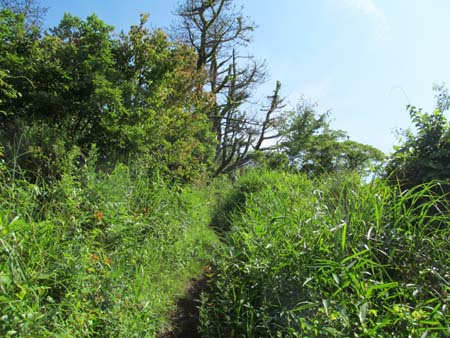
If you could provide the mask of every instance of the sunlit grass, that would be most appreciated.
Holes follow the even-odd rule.
[[[436,182],[403,192],[380,181],[365,183],[356,175],[332,175],[315,179],[278,172],[250,171],[233,185],[223,179],[199,187],[171,186],[136,173],[121,165],[109,174],[100,174],[88,166],[67,171],[53,186],[42,182],[30,183],[17,174],[1,168],[0,211],[0,336],[12,337],[154,337],[168,327],[168,314],[174,310],[176,299],[182,296],[187,280],[203,273],[210,278],[210,292],[203,295],[201,313],[201,331],[204,337],[438,337],[449,335],[450,249],[449,202],[441,183]],[[216,232],[223,241],[219,245]]]
[[[133,178],[128,167],[120,166],[109,175],[96,173],[91,167],[82,168],[75,173],[67,172],[53,185],[31,184],[17,176],[12,178],[7,170],[3,168],[0,193],[0,337],[153,337],[167,326],[169,313],[174,310],[176,299],[183,295],[185,285],[188,280],[201,274],[203,265],[209,261],[213,246],[217,244],[216,235],[209,228],[208,192],[193,188],[168,187],[143,176]]]
[[[419,187],[412,191],[402,192],[387,186],[381,181],[365,184],[356,176],[331,176],[309,181],[306,177],[275,173],[252,172],[241,180],[224,205],[233,205],[228,225],[231,230],[226,240],[226,245],[216,256],[211,283],[213,292],[204,299],[202,310],[203,332],[205,337],[363,337],[437,337],[450,335],[450,315],[448,311],[450,284],[450,218],[448,197],[439,193],[439,184],[435,183]]]

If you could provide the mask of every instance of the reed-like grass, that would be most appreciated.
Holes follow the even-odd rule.
[[[162,183],[131,173],[129,168],[120,165],[110,174],[98,174],[89,163],[81,168],[66,170],[60,180],[51,185],[41,182],[31,183],[21,178],[21,174],[1,167],[0,175],[0,337],[154,337],[168,326],[168,314],[174,310],[176,298],[182,296],[186,281],[201,274],[203,265],[209,261],[217,240],[213,231],[207,227],[210,219],[207,192],[194,188],[168,187]]]
[[[229,234],[226,239],[226,245],[217,253],[211,276],[211,293],[204,296],[201,312],[203,337],[441,337],[450,335],[449,293],[450,289],[450,206],[448,196],[439,193],[439,183],[428,184],[410,191],[402,192],[379,181],[367,184],[355,175],[333,176],[312,180],[305,177],[278,173],[250,172],[223,203],[232,212],[228,216]]]
[[[210,278],[209,293],[203,295],[201,313],[201,333],[206,337],[440,337],[450,335],[450,316],[448,308],[450,287],[450,216],[449,200],[442,183],[436,182],[403,192],[380,181],[365,183],[353,175],[324,177],[312,180],[304,176],[275,172],[252,171],[239,179],[231,190],[227,181],[216,181],[207,188],[169,186],[120,165],[110,174],[99,174],[88,161],[83,167],[67,167],[58,181],[51,184],[38,181],[31,183],[23,178],[19,168],[0,167],[0,335],[7,337],[155,337],[168,326],[168,317],[188,280],[200,274],[205,263],[212,262],[204,271]],[[208,226],[212,209],[212,227],[222,238],[223,244],[218,243],[216,235]]]

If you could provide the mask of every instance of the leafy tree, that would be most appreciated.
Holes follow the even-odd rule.
[[[214,141],[205,112],[208,100],[203,91],[197,92],[199,83],[203,83],[204,75],[196,69],[196,54],[185,45],[170,42],[166,34],[160,30],[152,31],[145,27],[147,17],[143,16],[139,25],[133,26],[128,34],[113,35],[113,27],[106,24],[93,14],[85,20],[66,14],[58,25],[42,37],[35,30],[27,31],[23,24],[24,17],[8,11],[1,11],[0,36],[2,42],[0,60],[0,95],[0,125],[0,139],[11,159],[14,144],[21,144],[21,164],[28,168],[47,168],[43,176],[50,176],[57,166],[58,158],[73,147],[78,147],[84,155],[96,144],[101,163],[105,165],[142,158],[149,171],[190,179],[205,171],[210,165]]]
[[[104,110],[101,99],[114,88],[111,81],[114,73],[110,36],[113,28],[105,24],[94,15],[83,21],[66,13],[59,25],[43,38],[23,30],[23,16],[16,15],[14,28],[7,33],[8,49],[4,57],[0,59],[3,67],[9,72],[12,86],[21,93],[20,97],[5,100],[3,110],[8,112],[9,117],[2,121],[9,138],[19,134],[25,125],[38,124],[47,125],[53,129],[62,131],[65,142],[72,145],[79,145],[83,148],[90,148],[89,144],[102,142],[107,139],[102,121]],[[110,96],[109,105],[113,102]]]
[[[0,44],[1,42],[0,51],[1,53],[0,58],[0,62],[4,65],[8,54],[10,54],[12,49],[11,42],[11,36],[16,29],[17,31],[17,22],[16,17],[11,11],[5,10],[0,10],[0,21],[2,29],[0,31]],[[20,92],[19,94],[14,87],[10,82],[11,76],[8,69],[2,67],[0,70],[0,107],[5,100],[6,99],[12,99],[20,96]],[[0,108],[0,114],[6,114],[8,113]],[[26,33],[19,29],[20,33],[24,35]]]
[[[240,10],[234,8],[232,0],[186,0],[179,8],[177,13],[182,20],[176,32],[177,37],[194,48],[197,54],[197,67],[199,71],[206,70],[207,74],[205,88],[209,91],[211,99],[207,115],[212,123],[212,129],[217,139],[216,153],[215,157],[217,165],[216,174],[231,171],[249,162],[251,150],[257,151],[262,150],[268,139],[273,138],[274,124],[276,120],[275,114],[282,107],[282,100],[279,95],[280,83],[276,85],[273,95],[269,96],[269,105],[262,108],[264,115],[262,119],[258,119],[247,112],[244,107],[245,103],[251,98],[253,88],[265,78],[265,66],[256,62],[252,56],[241,56],[238,49],[244,47],[251,41],[250,33],[255,29],[255,25],[240,14]]]
[[[18,103],[23,100],[22,94],[33,89],[35,85],[32,78],[37,57],[36,53],[39,36],[36,31],[27,31],[24,27],[24,17],[19,14],[15,14],[9,10],[2,10],[0,13],[0,112],[0,126],[3,131],[12,128],[11,119],[7,116],[20,115],[22,108]]]
[[[25,18],[24,24],[27,29],[31,29],[33,27],[41,27],[43,23],[44,18],[47,12],[48,8],[44,7],[40,5],[40,0],[0,0],[0,9],[6,9],[10,10],[15,13],[23,15]]]
[[[431,113],[424,113],[421,109],[414,106],[407,106],[411,119],[414,124],[416,129],[416,134],[411,130],[407,130],[403,133],[404,139],[402,145],[396,146],[386,169],[386,176],[395,183],[399,182],[403,188],[410,188],[419,184],[435,180],[449,180],[450,176],[450,133],[449,122],[445,116],[444,112],[450,108],[450,97],[447,90],[444,86],[436,86],[436,109]]]
[[[289,167],[289,160],[286,154],[275,150],[265,151],[264,152],[260,151],[252,152],[250,156],[251,158],[251,163],[252,167],[258,167],[266,169],[286,171]]]
[[[215,145],[214,136],[210,130],[210,124],[205,114],[209,101],[208,95],[196,89],[204,82],[204,73],[196,69],[196,56],[192,49],[183,44],[170,42],[167,36],[162,30],[150,31],[145,25],[148,17],[144,14],[139,25],[132,26],[128,34],[121,34],[115,45],[114,51],[118,72],[117,82],[122,94],[122,101],[127,112],[119,118],[117,125],[121,126],[116,139],[122,143],[117,146],[126,151],[134,150],[137,154],[146,154],[151,157],[153,163],[165,163],[168,171],[175,170],[183,176],[192,176],[194,172],[200,168],[206,169],[210,167],[211,157]]]
[[[9,78],[8,73],[2,70],[0,70],[0,106],[5,98],[10,99],[18,98],[17,97],[21,94],[16,91],[12,85],[7,82],[8,76]],[[6,112],[2,110],[0,110],[0,114],[6,114]]]
[[[328,120],[328,113],[316,114],[316,106],[311,104],[303,99],[298,104],[295,110],[288,112],[285,118],[280,125],[280,133],[282,137],[279,147],[288,157],[291,166],[299,170],[313,175],[344,170],[353,171],[357,171],[363,174],[367,172],[372,166],[379,164],[383,161],[384,157],[383,153],[374,147],[349,140],[345,132],[331,129]]]

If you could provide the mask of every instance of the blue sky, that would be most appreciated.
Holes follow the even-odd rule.
[[[260,98],[272,92],[276,80],[282,81],[282,93],[293,107],[301,94],[318,103],[321,111],[331,110],[332,127],[347,131],[352,139],[375,146],[388,153],[396,142],[395,129],[409,127],[409,117],[405,107],[409,103],[430,111],[434,106],[432,84],[450,83],[450,19],[450,1],[445,0],[236,0],[236,4],[245,6],[243,12],[258,25],[253,41],[247,50],[261,60],[266,60],[270,75],[267,83],[261,86],[257,94]],[[139,13],[150,13],[150,24],[155,27],[169,27],[176,19],[173,13],[180,0],[42,0],[42,4],[49,7],[46,25],[51,27],[57,24],[65,11],[84,18],[93,12],[106,22],[115,26],[117,30],[128,30],[129,26],[139,21]]]

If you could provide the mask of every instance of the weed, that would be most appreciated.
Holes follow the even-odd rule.
[[[225,245],[216,255],[211,283],[212,294],[204,296],[202,308],[202,332],[205,337],[370,337],[443,336],[450,333],[448,308],[450,284],[449,228],[441,226],[450,222],[448,198],[432,193],[436,189],[430,184],[419,187],[413,191],[401,192],[378,181],[366,184],[357,176],[331,176],[309,181],[307,177],[268,172],[249,175],[242,181],[260,188],[254,191],[234,191],[235,196],[243,195],[240,206],[230,217],[231,231],[226,238]],[[440,213],[429,213],[428,209],[437,207]]]

